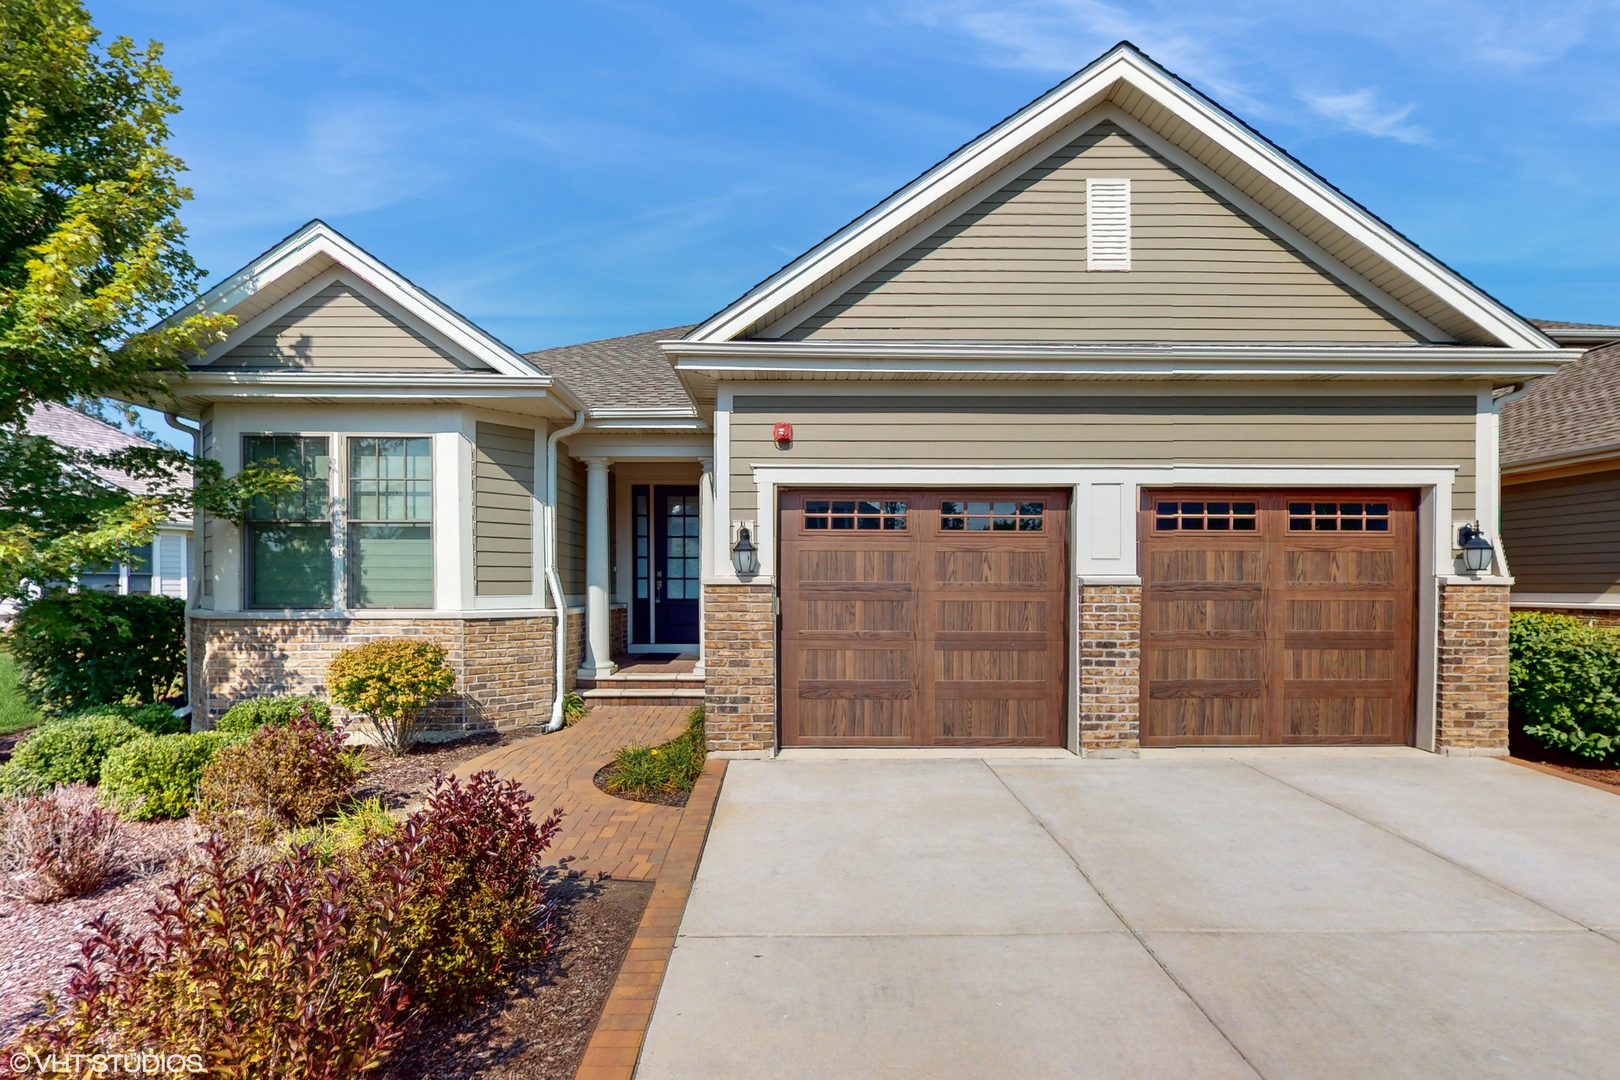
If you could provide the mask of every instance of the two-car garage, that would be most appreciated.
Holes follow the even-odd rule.
[[[1072,618],[1069,494],[1066,490],[810,489],[784,491],[780,497],[778,566],[781,746],[1062,746],[1068,741]],[[1144,491],[1138,514],[1138,561],[1142,584],[1139,709],[1142,745],[1405,744],[1413,740],[1417,547],[1415,494],[1404,491],[1176,491]]]

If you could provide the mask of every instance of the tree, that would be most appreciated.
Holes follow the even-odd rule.
[[[67,581],[84,569],[104,566],[151,539],[163,519],[189,515],[190,504],[239,522],[250,497],[295,485],[297,480],[283,469],[250,469],[227,481],[216,464],[171,450],[144,448],[107,455],[78,454],[24,433],[23,420],[42,401],[84,406],[106,396],[160,406],[172,378],[184,378],[184,357],[215,342],[235,324],[231,317],[183,311],[202,275],[185,250],[178,209],[192,194],[177,181],[185,165],[167,149],[169,118],[179,111],[177,90],[154,41],[141,50],[126,36],[103,46],[80,0],[0,0],[0,334],[0,593],[20,593],[27,582]],[[93,470],[115,468],[149,481],[150,493],[135,497],[100,480]]]

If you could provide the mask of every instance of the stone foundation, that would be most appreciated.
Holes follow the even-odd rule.
[[[1086,755],[1105,756],[1134,754],[1139,748],[1140,720],[1140,634],[1142,589],[1140,585],[1079,585],[1078,709],[1080,751]]]
[[[342,648],[390,637],[427,638],[444,646],[457,679],[455,691],[428,711],[426,738],[438,739],[547,721],[552,700],[554,629],[553,617],[348,619],[344,618],[253,618],[194,615],[187,626],[194,726],[209,727],[235,702],[253,697],[292,694],[325,694],[325,668]],[[570,615],[571,653],[580,641],[584,617]]]
[[[1440,588],[1436,724],[1436,749],[1442,753],[1458,755],[1505,756],[1508,752],[1508,658],[1509,586],[1444,583]]]
[[[615,658],[627,655],[628,649],[629,608],[625,604],[610,608],[610,655]]]
[[[776,679],[774,591],[770,585],[704,585],[705,723],[708,749],[716,751],[749,751],[772,750],[776,747]]]

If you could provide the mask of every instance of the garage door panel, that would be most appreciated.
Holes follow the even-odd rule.
[[[781,502],[783,744],[788,745],[979,743],[1060,744],[1064,725],[1064,610],[1067,593],[1065,501],[1061,493],[986,494],[913,491],[864,493],[788,492]],[[856,529],[806,528],[809,506],[836,508],[847,503],[905,506],[905,514],[871,538]],[[900,704],[879,708],[862,702],[862,698]]]
[[[1143,662],[1144,745],[1202,744],[1227,736],[1235,743],[1411,741],[1415,598],[1415,497],[1406,492],[1181,492],[1148,494],[1140,520],[1144,573]],[[1253,509],[1253,529],[1245,535],[1212,536],[1211,509],[1241,505]]]

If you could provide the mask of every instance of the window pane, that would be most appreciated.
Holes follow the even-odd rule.
[[[253,607],[324,607],[330,605],[332,572],[331,529],[329,524],[261,524],[249,524],[249,604]]]
[[[353,600],[356,606],[431,607],[433,601],[431,528],[424,525],[353,525],[351,529],[350,559]]]
[[[431,442],[429,438],[361,438],[350,439],[350,518],[359,521],[432,521]]]
[[[280,493],[271,498],[257,497],[249,504],[247,517],[254,520],[272,520],[317,521],[326,518],[328,513],[328,478],[329,474],[328,441],[325,437],[279,436],[248,436],[243,441],[244,463],[288,468],[304,481],[299,489]]]

